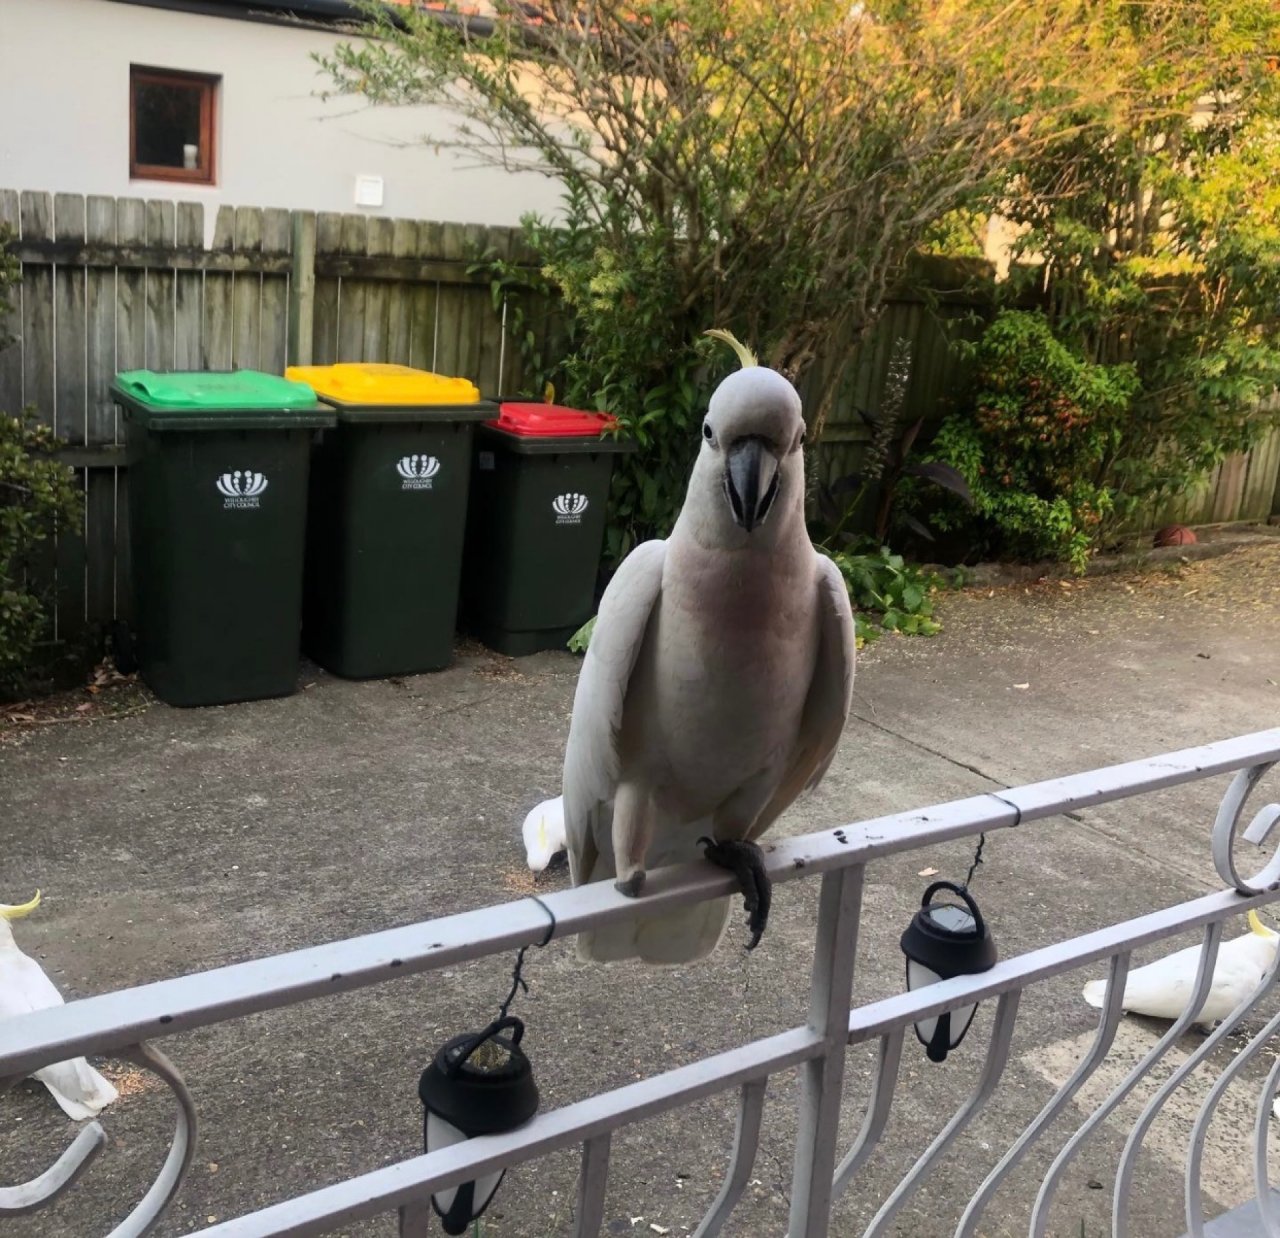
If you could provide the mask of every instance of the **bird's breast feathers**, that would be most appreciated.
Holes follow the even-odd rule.
[[[816,656],[817,592],[812,550],[806,572],[736,556],[699,556],[694,548],[669,563],[646,651],[629,696],[626,727],[636,742],[627,746],[645,762],[659,762],[667,777],[713,798],[726,794],[765,769],[786,762],[809,690]]]

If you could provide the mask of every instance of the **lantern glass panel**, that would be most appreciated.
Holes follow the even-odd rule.
[[[429,1151],[434,1152],[466,1140],[467,1136],[435,1113],[427,1112],[427,1144]],[[503,1170],[475,1180],[473,1199],[473,1213],[478,1216],[487,1204],[501,1182]],[[447,1214],[452,1206],[459,1188],[454,1187],[436,1193],[432,1198],[441,1214]]]
[[[910,992],[926,986],[938,982],[941,978],[937,973],[915,960],[907,959],[907,984]],[[915,1024],[919,1036],[926,1045],[932,1039],[938,1019],[933,1017],[921,1020]]]
[[[976,1012],[977,1004],[970,1004],[950,1011],[949,1045],[954,1048],[964,1036]],[[914,960],[907,959],[907,985],[911,992],[931,984],[939,982],[942,978],[933,970]],[[938,1016],[919,1020],[915,1026],[922,1043],[930,1043],[936,1031]]]

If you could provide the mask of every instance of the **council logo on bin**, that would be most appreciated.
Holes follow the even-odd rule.
[[[263,473],[248,470],[236,470],[220,475],[216,481],[216,488],[224,498],[224,509],[257,509],[260,505],[260,497],[268,487],[268,480]]]
[[[583,514],[589,505],[589,500],[584,494],[573,492],[558,495],[552,502],[552,508],[556,515],[556,524],[580,524]]]
[[[424,454],[412,454],[400,458],[396,465],[396,471],[402,479],[402,490],[420,490],[432,488],[432,480],[440,471],[440,461],[435,457]]]

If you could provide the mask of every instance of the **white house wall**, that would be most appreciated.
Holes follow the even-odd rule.
[[[318,99],[324,80],[311,55],[329,52],[339,40],[326,32],[94,0],[0,0],[0,188],[203,201],[210,233],[218,204],[353,211],[356,175],[377,175],[384,180],[383,203],[368,214],[487,224],[515,224],[526,210],[553,213],[559,200],[555,183],[543,177],[466,166],[466,156],[431,147],[453,133],[450,116],[437,108],[369,108],[356,98]],[[217,112],[217,184],[208,187],[129,178],[129,73],[131,64],[221,75]]]

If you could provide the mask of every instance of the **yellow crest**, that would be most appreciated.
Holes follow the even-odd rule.
[[[27,916],[39,906],[41,899],[41,893],[38,888],[33,898],[26,903],[18,905],[10,905],[0,904],[0,918],[7,920],[14,920]]]
[[[704,334],[728,345],[738,357],[743,368],[756,367],[759,363],[756,354],[739,341],[731,332],[723,329],[714,328],[706,330]]]

